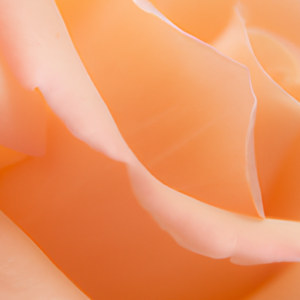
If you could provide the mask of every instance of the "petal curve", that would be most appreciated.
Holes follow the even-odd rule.
[[[33,73],[29,72],[28,60],[20,57],[21,61],[17,69],[13,67],[22,83],[29,88],[39,87],[54,110],[64,120],[75,135],[97,149],[116,159],[127,163],[134,190],[141,203],[158,221],[165,229],[187,248],[199,253],[216,258],[232,257],[233,262],[241,264],[268,263],[276,261],[300,261],[300,243],[297,238],[300,232],[300,224],[296,222],[279,221],[266,219],[261,220],[231,213],[205,204],[172,189],[163,184],[153,177],[128,149],[104,103],[88,76],[75,51],[52,2],[45,1],[33,2],[31,6],[22,7],[23,1],[2,1],[1,5],[5,4],[9,17],[9,21],[1,19],[8,27],[18,23],[12,22],[21,10],[23,18],[29,18],[40,25],[27,28],[17,26],[13,28],[25,41],[22,45],[26,54],[30,56],[30,61],[35,67]],[[45,44],[49,43],[51,53],[55,59],[50,63],[44,61],[43,52],[35,48],[37,56],[32,56],[31,52],[32,48],[27,44],[29,32],[35,32],[34,28],[50,34],[48,42],[46,33],[41,40],[46,39]],[[55,43],[53,34],[57,28],[64,39],[61,43]],[[6,45],[17,51],[21,44],[15,45],[8,40]],[[49,4],[48,11],[41,7],[40,3]],[[38,11],[43,16],[39,18],[31,18]],[[82,103],[80,96],[84,96],[86,102]],[[73,86],[74,91],[65,87],[69,85]],[[52,78],[55,74],[60,79]],[[17,2],[19,7],[13,7]],[[27,8],[27,14],[22,10]],[[61,58],[67,59],[62,63]],[[99,116],[104,117],[100,122]],[[29,75],[25,79],[24,74]],[[83,80],[82,84],[79,79]]]

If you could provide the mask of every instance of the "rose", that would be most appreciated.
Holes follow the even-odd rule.
[[[67,42],[66,41],[64,45],[64,41],[67,39],[64,35],[64,31],[60,32],[60,27],[51,28],[53,31],[48,32],[50,38],[45,38],[45,40],[43,40],[43,38],[40,42],[39,38],[40,37],[37,33],[37,40],[32,38],[30,34],[29,34],[29,38],[25,39],[25,45],[26,47],[20,43],[23,47],[19,48],[20,45],[15,46],[14,44],[14,40],[17,40],[18,42],[23,40],[22,38],[25,30],[25,34],[27,34],[32,32],[36,32],[36,29],[33,23],[33,28],[27,28],[27,25],[23,27],[26,29],[21,32],[17,29],[19,28],[12,28],[8,26],[8,32],[11,30],[16,30],[15,35],[10,35],[18,38],[13,40],[9,38],[5,37],[3,38],[6,43],[3,43],[3,45],[9,45],[3,50],[9,51],[9,49],[15,49],[12,55],[11,53],[6,54],[9,60],[10,57],[11,59],[10,63],[16,75],[25,87],[33,89],[37,86],[38,86],[44,94],[52,107],[58,113],[59,113],[60,117],[66,121],[70,129],[78,136],[86,141],[92,146],[97,149],[99,149],[107,153],[114,158],[125,161],[129,162],[131,166],[131,173],[132,171],[134,176],[136,172],[140,172],[136,178],[135,176],[135,181],[136,179],[140,180],[142,176],[146,176],[137,187],[142,186],[146,183],[152,184],[151,181],[155,179],[151,178],[149,180],[148,182],[147,176],[150,176],[144,171],[139,171],[139,167],[135,167],[132,165],[137,163],[133,161],[132,160],[130,152],[127,152],[128,154],[124,156],[121,157],[119,156],[125,153],[126,154],[126,146],[123,146],[122,141],[119,145],[121,146],[115,146],[117,142],[121,139],[119,139],[117,131],[112,126],[111,132],[107,137],[107,131],[103,130],[103,124],[98,125],[99,112],[101,113],[100,109],[101,111],[101,107],[97,107],[97,101],[90,103],[91,102],[87,103],[90,105],[94,105],[95,106],[82,107],[82,104],[81,97],[88,95],[89,95],[88,99],[97,99],[97,93],[92,87],[89,81],[85,75],[82,75],[84,72],[80,63],[78,65],[78,61],[77,59],[75,54],[74,56],[74,52]],[[173,213],[177,213],[176,210],[174,211],[174,208],[176,209],[176,205],[175,208],[174,205],[174,201],[176,201],[176,197],[179,197],[177,201],[178,205],[180,205],[181,209],[187,209],[188,207],[188,203],[190,203],[191,207],[195,207],[196,212],[200,203],[190,200],[192,199],[186,198],[184,200],[186,205],[182,206],[181,205],[181,197],[185,197],[184,196],[180,196],[175,192],[163,186],[158,186],[156,185],[160,183],[154,183],[154,189],[150,187],[150,193],[156,192],[158,187],[163,190],[159,190],[157,191],[162,191],[164,193],[171,193],[172,197],[171,196],[172,202],[163,202],[165,206],[165,207],[160,203],[158,203],[158,206],[153,206],[153,200],[150,202],[145,202],[146,199],[143,197],[146,195],[139,195],[143,198],[141,198],[142,204],[148,208],[160,222],[164,224],[162,225],[168,228],[167,229],[178,239],[182,241],[179,242],[186,244],[185,245],[190,248],[197,247],[193,250],[215,257],[223,257],[228,255],[228,253],[224,252],[224,244],[222,244],[222,239],[221,242],[221,247],[216,244],[213,243],[216,242],[220,242],[219,238],[214,238],[211,236],[205,238],[204,241],[200,239],[200,241],[196,239],[196,241],[193,235],[189,236],[189,235],[194,232],[190,230],[192,229],[187,227],[182,224],[181,223],[179,227],[177,227],[178,223],[173,223],[173,219],[175,215]],[[216,210],[208,207],[204,205],[205,206],[200,206],[201,210],[197,212],[199,213],[203,213],[203,210],[210,214],[211,214],[207,220],[209,223],[214,221],[214,214],[216,214],[215,216],[219,217],[224,218],[228,221],[220,225],[224,226],[225,224],[224,231],[224,232],[228,234],[229,233],[225,229],[230,229],[230,225],[232,221],[232,218],[236,218],[231,214],[221,213],[221,216],[219,210]],[[241,128],[236,133],[236,134],[240,134],[245,136],[247,137],[246,141],[248,141],[247,147],[246,145],[245,147],[245,142],[241,143],[241,145],[239,143],[235,143],[238,144],[236,150],[235,148],[235,152],[238,148],[238,146],[243,147],[241,146],[242,144],[244,148],[242,149],[248,149],[247,162],[252,158],[253,160],[253,156],[251,156],[251,139],[247,139],[252,137],[251,136],[251,131],[246,130],[246,131],[242,129],[245,128],[245,123],[243,128]],[[4,209],[11,217],[17,221],[18,221],[18,217],[17,216],[18,214],[24,218],[25,213],[26,209],[22,210],[22,214],[18,213],[18,208],[16,211],[16,201],[13,206],[12,204],[7,204],[3,205]],[[250,102],[253,101],[253,97],[251,95],[247,97],[248,105],[249,106],[245,105],[244,103],[242,110],[239,110],[239,113],[244,112],[244,113],[239,116],[241,120],[242,118],[248,114],[247,127],[248,130],[249,126],[249,120],[251,116],[251,114],[249,114],[249,110],[251,113],[253,103]],[[41,42],[42,46],[40,48],[43,50],[38,50],[33,56],[31,51],[26,51],[27,47],[31,46],[32,41],[37,43]],[[249,167],[248,172],[249,177],[250,175],[250,180],[252,191],[252,193],[255,189],[255,177],[251,176],[256,173],[254,172]],[[59,52],[55,51],[56,47],[56,43],[57,44],[55,39],[58,39],[61,38],[63,42],[62,43],[65,48],[63,48],[61,52]],[[206,200],[210,198],[211,199],[213,199],[211,195],[215,195],[219,191],[210,191],[205,187],[203,188],[202,188],[200,192],[205,191],[207,196]],[[5,195],[5,190],[4,192],[5,198],[11,200],[17,196],[11,195],[11,192],[9,188],[9,184],[6,184],[8,192],[7,191]],[[121,127],[121,132],[122,130],[122,126],[120,124],[121,121],[117,114],[116,110],[117,109],[113,107],[109,107],[114,111],[114,116],[117,120],[118,125]],[[273,243],[275,243],[275,248],[273,249],[277,249],[280,250],[280,246],[276,244],[278,240],[278,230],[275,230],[275,237],[273,241]],[[68,104],[64,98],[68,98],[66,99],[72,98],[72,104],[76,104],[77,103],[71,111],[69,106],[66,105]],[[283,253],[279,253],[281,258],[275,257],[275,259],[290,259],[287,254],[288,254],[285,250]],[[135,148],[136,152],[138,153],[140,157],[139,158],[147,164],[147,157],[141,157],[141,152],[139,153],[139,148]],[[273,225],[278,226],[275,224],[280,224],[282,223],[271,222],[269,223],[264,221],[263,223],[259,222],[259,223],[263,224],[267,224],[267,228],[271,223],[271,227],[273,227]],[[38,230],[31,227],[31,232],[35,233],[36,237],[37,235],[43,233]],[[212,177],[210,178],[219,178],[214,176],[216,176],[220,173],[222,174],[221,170],[218,174],[213,173],[214,170],[210,170],[208,166],[208,171],[212,172]],[[155,176],[162,177],[164,174],[164,169],[162,168],[160,174],[156,169],[157,175]],[[247,226],[243,228],[247,231],[246,232],[245,237],[249,239],[249,235],[247,236],[248,225],[245,222],[244,224],[246,224],[241,226]],[[209,50],[207,50],[207,46],[203,47],[204,51],[208,51],[210,53],[214,53],[215,57],[219,57],[213,51]],[[293,236],[290,240],[292,244],[290,249],[293,249],[295,241]],[[242,250],[242,252],[243,257],[246,253],[246,257],[249,257],[249,254],[247,254],[247,250],[249,251],[249,249]],[[235,161],[243,161],[243,156],[239,157],[235,157]],[[246,206],[247,207],[247,200],[243,205],[240,206],[240,209],[245,209]],[[209,111],[209,107],[205,107],[206,111],[207,115],[209,115],[207,112],[208,110],[210,114],[215,112],[211,110]],[[236,67],[235,71],[232,74],[240,72],[237,70],[244,70],[244,69]],[[246,208],[246,212],[251,213],[251,205]],[[130,136],[127,136],[127,141],[132,144],[131,147],[132,147],[138,147],[133,145],[130,141]],[[282,226],[294,226],[293,224],[289,223],[283,223],[284,225]],[[106,120],[108,124],[112,124],[114,127],[113,123],[109,123],[112,120],[108,117]],[[181,218],[185,214],[182,214],[182,210],[178,216],[177,214],[177,218]],[[47,25],[47,19],[42,13],[41,16],[45,17],[46,21],[42,20],[42,24],[46,23]],[[25,62],[23,56],[23,55],[24,49],[27,56]],[[98,114],[95,115],[98,117],[93,118],[94,114],[93,113],[95,110],[96,112],[98,108]],[[239,167],[237,166],[236,168],[232,167],[234,169],[235,169],[233,173],[239,171]],[[261,254],[261,248],[258,247],[258,256],[262,255]],[[103,121],[103,116],[104,118],[108,115],[104,112],[102,118],[100,122]],[[111,139],[110,138],[112,134],[115,134],[115,140]],[[243,224],[244,221],[240,222],[238,218],[237,221],[236,219],[237,224]],[[140,191],[136,189],[136,193],[144,193],[144,190]],[[264,258],[264,260],[269,259],[274,260],[274,256],[272,257]],[[47,32],[48,31],[42,30],[41,32],[43,33],[42,37],[44,38],[45,32]],[[86,118],[86,115],[83,119],[83,113],[87,113],[85,114],[89,116],[89,119]],[[223,66],[221,61],[217,61],[219,62],[218,67],[219,67]],[[14,171],[13,171],[6,172],[6,176],[10,177],[9,176],[9,173],[12,172],[16,172]],[[174,35],[174,31],[168,31],[170,35]],[[76,92],[72,92],[71,86],[72,88],[76,87]],[[22,16],[21,18],[19,14],[20,21],[18,18],[18,20],[22,25]],[[163,179],[166,181],[168,180],[168,174],[165,174],[166,178]],[[53,34],[56,28],[58,29],[58,36],[57,33]],[[155,33],[155,28],[151,28],[151,32]],[[114,78],[118,79],[117,74],[113,74]],[[128,49],[124,48],[126,49],[122,49],[126,54],[128,50]],[[61,105],[59,101],[58,103],[58,98],[62,103],[67,103],[63,105]],[[191,124],[182,123],[186,125],[186,127],[191,126]],[[122,149],[122,147],[125,147],[123,151],[118,152],[119,149]],[[259,203],[259,197],[256,197],[257,203],[258,205]],[[88,71],[93,75],[94,74],[92,69]],[[230,149],[229,150],[225,147],[222,151],[229,151]],[[243,186],[243,181],[242,179],[239,186]],[[176,36],[179,36],[179,39],[182,39],[182,36],[178,35],[176,32]],[[95,133],[94,128],[98,129],[97,130],[97,135],[95,135]],[[23,176],[20,175],[16,176],[13,176],[14,178],[19,177],[19,178]],[[28,14],[23,14],[26,16],[30,15],[31,11],[29,11]],[[218,228],[218,226],[216,227],[216,222],[215,225],[210,228]],[[263,225],[262,225],[260,230],[265,230]],[[230,244],[226,244],[229,246],[228,250],[230,254]],[[35,14],[34,16],[36,17],[32,18],[34,20],[38,19]],[[186,223],[186,219],[180,219],[183,221],[182,222]],[[122,36],[119,36],[117,40],[121,40]],[[143,14],[143,18],[150,18],[145,16],[145,15],[146,14]],[[208,93],[213,89],[209,88],[207,92]],[[108,93],[107,91],[103,91],[104,95]],[[105,87],[101,86],[99,88],[100,90],[104,88]],[[111,91],[112,95],[116,91],[112,90]],[[122,113],[126,112],[123,107],[122,112]],[[103,146],[103,140],[107,142]],[[218,158],[214,153],[210,154]],[[171,183],[171,185],[177,184],[175,179],[175,183]],[[229,190],[228,194],[232,193],[232,190]],[[26,228],[26,226],[23,222],[22,226]],[[39,9],[43,10],[42,4]],[[108,99],[112,96],[111,95],[107,95]],[[30,227],[29,224],[28,226],[27,224],[27,231]],[[125,7],[125,9],[127,5],[123,4],[123,8]],[[272,246],[272,240],[271,243],[267,243],[271,246]],[[108,22],[109,21],[104,18],[104,21]],[[45,57],[50,60],[45,61]],[[21,58],[19,62],[16,58]],[[32,64],[30,65],[28,64],[28,60]],[[121,79],[126,80],[126,76]],[[174,109],[179,109],[175,105]],[[123,128],[123,134],[127,135],[125,131],[125,134]],[[215,234],[218,233],[218,229],[217,232],[211,232]],[[245,262],[245,258],[242,257],[243,261],[244,262]],[[184,51],[184,49],[179,49],[180,51]],[[170,114],[170,111],[164,112]],[[93,126],[94,127],[90,127],[91,122]],[[184,42],[187,43],[191,43],[189,39],[188,41],[190,42]],[[18,56],[13,56],[17,54],[16,53],[20,55]],[[229,125],[229,130],[233,130],[230,127]],[[108,13],[110,8],[108,5]],[[31,25],[32,24],[27,21],[26,22]],[[76,45],[76,37],[74,40]],[[233,66],[237,66],[236,64],[232,64]],[[245,89],[247,89],[247,85],[245,85]],[[165,115],[161,115],[166,119]],[[224,166],[225,170],[226,168],[226,163]],[[151,169],[151,165],[147,167]],[[14,180],[14,184],[16,184],[15,178]],[[230,208],[234,208],[233,204]],[[46,215],[50,215],[48,211]],[[76,272],[75,273],[74,271],[73,276],[75,276]],[[190,74],[187,71],[186,75]],[[67,53],[70,55],[65,55],[65,53]],[[193,70],[189,70],[186,70],[192,72]],[[21,172],[22,174],[22,171],[15,171],[17,172]],[[209,172],[205,174],[211,175],[209,173]],[[71,173],[67,175],[70,177]],[[199,225],[203,227],[203,223],[202,224]],[[287,239],[287,246],[289,241]],[[168,28],[166,27],[159,27],[162,28]],[[102,106],[103,110],[104,109],[106,108]],[[225,238],[224,242],[227,243]],[[116,10],[119,7],[115,7]],[[133,8],[129,8],[130,10],[132,9],[133,11]],[[144,62],[142,59],[140,62]],[[96,81],[97,83],[97,79],[93,79]],[[249,86],[247,91],[249,92]],[[76,102],[76,99],[78,99],[78,102]],[[110,103],[111,106],[114,103]],[[90,128],[94,129],[90,131]],[[55,135],[58,135],[57,131]],[[226,146],[227,144],[228,143],[223,144]],[[26,174],[30,174],[27,171]],[[24,181],[24,178],[22,178],[22,181]],[[64,185],[65,190],[67,190],[65,186]],[[145,188],[149,188],[146,185]],[[246,189],[244,187],[244,193]],[[241,193],[243,194],[243,188]],[[228,216],[232,216],[229,219]],[[191,224],[195,226],[195,223]],[[48,243],[50,239],[48,237]],[[254,257],[251,258],[251,254],[250,256],[251,260]],[[221,43],[219,42],[218,47]],[[149,126],[149,121],[148,124],[145,124]],[[171,215],[170,211],[173,212]],[[13,15],[13,17],[15,17],[16,18],[17,17]],[[228,69],[227,71],[226,75],[227,73],[228,75]],[[48,247],[48,253],[49,251],[50,247],[49,249]],[[225,60],[227,62],[228,60],[229,59]],[[76,81],[76,84],[73,83]],[[124,89],[121,91],[124,92]],[[183,134],[186,135],[186,132]],[[100,141],[99,142],[99,138],[100,136]],[[29,44],[26,42],[30,42]],[[79,47],[80,43],[78,43]],[[199,47],[198,45],[197,43],[197,47]],[[113,47],[110,49],[114,49]],[[213,60],[214,62],[214,58],[212,58]],[[104,63],[104,67],[105,69],[105,65]],[[226,69],[226,65],[224,68]],[[128,76],[129,78],[130,80],[130,76]],[[284,243],[285,247],[286,243]],[[69,270],[69,274],[71,273]],[[17,22],[13,23],[16,24]],[[234,103],[233,101],[232,106]],[[141,116],[144,117],[145,119],[145,116]],[[136,120],[132,120],[135,121],[136,123]],[[227,174],[229,173],[224,172]],[[9,179],[5,179],[8,180],[9,182]],[[186,211],[189,213],[191,212]],[[272,230],[275,228],[270,229]],[[40,27],[43,28],[43,26]],[[36,36],[33,37],[36,38]],[[95,57],[92,58],[95,59]],[[110,75],[109,72],[108,75]],[[235,80],[237,80],[236,77]],[[177,83],[180,84],[180,82]],[[85,112],[88,111],[88,113]],[[57,155],[54,156],[57,157]],[[39,165],[41,165],[40,162]],[[117,57],[119,56],[114,56]],[[87,64],[88,66],[88,61]],[[187,66],[190,67],[192,66]],[[82,74],[80,75],[77,74]],[[189,91],[184,91],[187,92]],[[174,97],[176,96],[175,94]],[[234,102],[237,103],[239,102]],[[180,104],[179,107],[180,109]],[[183,112],[184,114],[184,109]],[[225,116],[226,118],[226,113]],[[127,121],[128,123],[128,118]],[[192,121],[194,120],[193,118]],[[190,129],[192,128],[187,128]],[[97,137],[96,139],[94,138]],[[101,138],[103,139],[102,141]],[[220,177],[223,178],[222,176]],[[244,182],[245,184],[245,179]],[[181,240],[184,239],[183,241]],[[258,245],[259,247],[259,242]],[[247,109],[248,106],[248,110]]]

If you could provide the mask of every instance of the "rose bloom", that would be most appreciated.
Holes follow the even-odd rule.
[[[296,0],[150,0],[56,0],[0,0],[0,65],[1,69],[0,188],[0,299],[116,299],[171,300],[189,299],[300,299],[298,282],[300,267],[294,263],[300,260],[299,188],[300,172],[300,105],[300,2]]]

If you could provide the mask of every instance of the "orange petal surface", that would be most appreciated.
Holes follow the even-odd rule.
[[[126,1],[99,2],[93,10],[93,14],[81,27],[80,32],[72,34],[85,63],[91,75],[107,104],[125,140],[141,162],[159,179],[169,186],[208,203],[230,210],[255,215],[255,210],[247,175],[247,137],[253,107],[255,102],[246,69],[222,56],[209,46],[184,35],[152,15],[146,13],[130,2]],[[89,35],[96,27],[97,31]]]
[[[125,166],[108,158],[92,149],[74,137],[53,113],[48,113],[47,153],[42,157],[30,158],[1,172],[0,181],[0,208],[26,232],[64,273],[93,299],[126,299],[135,300],[172,299],[179,300],[183,299],[196,300],[200,298],[209,299],[218,299],[224,297],[231,299],[239,299],[283,268],[284,264],[262,265],[245,267],[232,264],[227,260],[214,260],[194,253],[179,246],[154,222],[152,218],[138,203],[133,193]]]
[[[300,106],[298,102],[278,85],[264,70],[254,55],[243,21],[237,13],[235,13],[231,23],[221,36],[214,43],[215,46],[226,54],[247,66],[250,70],[253,89],[257,98],[257,114],[254,133],[257,168],[265,211],[269,217],[274,201],[274,190],[277,186],[278,176],[282,176],[282,169],[285,160],[291,157],[290,152],[298,138],[300,127]],[[281,201],[288,207],[287,201],[286,197],[281,197]]]
[[[45,153],[46,116],[45,111],[45,103],[41,96],[35,91],[26,91],[17,81],[2,56],[0,58],[0,95],[1,99],[0,104],[0,145],[25,154],[39,156]]]

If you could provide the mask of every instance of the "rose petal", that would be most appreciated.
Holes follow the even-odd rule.
[[[7,147],[14,150],[25,154],[39,156],[45,154],[45,136],[46,126],[45,103],[41,96],[35,91],[26,91],[16,80],[7,66],[2,57],[0,57],[0,124],[0,145]]]
[[[298,1],[275,2],[265,1],[258,2],[254,1],[252,3],[245,1],[242,9],[247,21],[247,25],[252,26],[260,26],[263,28],[256,28],[256,30],[264,31],[264,35],[270,36],[286,50],[293,61],[294,72],[290,72],[290,77],[279,84],[299,100],[300,96],[299,71],[300,62],[299,37],[298,33],[300,8]],[[300,179],[299,164],[300,163],[298,154],[300,149],[299,136],[298,133],[289,150],[281,164],[281,168],[270,196],[270,204],[267,208],[267,214],[270,216],[296,220],[300,220],[299,207],[299,192],[298,183]],[[260,17],[263,11],[267,15],[264,23]],[[280,10],[280,14],[276,13]]]
[[[140,165],[128,167],[131,176],[134,190],[142,205],[146,209],[150,212],[163,229],[170,233],[177,242],[184,247],[194,252],[217,259],[231,257],[231,261],[236,264],[247,265],[285,261],[300,261],[300,241],[296,238],[300,231],[300,224],[296,222],[292,222],[267,219],[263,220],[247,217],[232,213],[213,207],[189,197],[169,188],[158,181]]]
[[[224,208],[253,215],[253,203],[245,168],[247,164],[246,146],[252,107],[255,101],[250,86],[247,71],[218,53],[206,44],[195,41],[174,30],[153,16],[146,14],[129,2],[121,1],[110,1],[95,8],[87,24],[81,26],[82,37],[77,37],[77,43],[81,45],[81,52],[90,71],[113,115],[126,141],[143,164],[161,181],[170,186],[208,203]],[[89,40],[86,32],[91,32],[92,28],[98,29]],[[117,14],[122,6],[122,15]],[[240,85],[240,89],[236,90],[236,85]],[[213,87],[220,86],[218,90]]]
[[[296,222],[279,221],[266,219],[262,220],[239,215],[207,205],[174,190],[161,183],[149,173],[129,151],[119,133],[109,113],[80,62],[52,2],[45,1],[29,2],[33,5],[24,5],[22,1],[11,2],[7,1],[0,2],[2,9],[7,9],[7,15],[1,19],[2,24],[6,25],[8,37],[1,36],[2,41],[7,41],[6,50],[15,49],[11,52],[20,54],[19,61],[13,66],[15,71],[23,84],[32,88],[36,85],[44,92],[46,99],[58,114],[68,125],[75,134],[94,147],[119,160],[127,162],[134,190],[142,205],[148,209],[164,228],[168,230],[175,239],[187,248],[199,253],[216,258],[232,257],[233,262],[241,264],[267,263],[277,261],[298,261],[300,257],[300,243],[297,238],[300,232],[300,224]],[[37,43],[42,43],[44,47],[40,47],[36,43],[32,44],[36,33],[42,31],[43,35],[37,35]],[[19,39],[17,45],[9,38],[13,31]],[[55,42],[57,31],[62,37],[61,43]],[[238,70],[245,70],[240,66],[229,61],[233,66],[237,66]],[[215,52],[211,52],[219,56],[227,62],[228,60]],[[205,46],[205,50],[212,51],[209,47]],[[29,72],[29,64],[34,67]],[[26,55],[21,55],[21,48]],[[141,14],[146,20],[145,13]],[[34,48],[35,55],[31,54]],[[197,42],[197,51],[199,46]],[[251,112],[252,104],[249,110]],[[103,119],[99,120],[102,115]]]
[[[237,0],[221,0],[223,1],[215,0],[150,0],[168,19],[185,31],[197,37],[202,41],[209,42],[213,40],[222,30],[227,24],[230,19],[232,6]]]
[[[47,126],[47,151],[45,156],[31,158],[0,173],[0,208],[36,242],[58,267],[93,299],[136,300],[170,299],[175,300],[221,299],[225,295],[230,299],[238,299],[282,269],[283,265],[277,264],[253,266],[246,268],[232,264],[227,260],[214,260],[188,251],[177,245],[170,236],[159,227],[148,212],[141,208],[132,191],[125,165],[110,159],[74,137],[53,113],[49,111]]]
[[[294,264],[270,280],[265,283],[261,287],[248,297],[245,298],[245,300],[271,300],[292,299],[299,299],[300,295],[299,285],[300,265],[298,264]]]
[[[18,152],[0,145],[0,169],[10,165],[14,164],[23,160],[28,157],[28,156],[20,152]]]
[[[90,145],[117,159],[128,156],[127,146],[121,138],[116,126],[105,105],[86,72],[74,48],[54,2],[50,0],[39,1],[31,0],[14,2],[3,0],[0,3],[0,10],[7,12],[1,16],[0,21],[1,26],[7,29],[0,34],[1,47],[14,73],[24,87],[30,90],[39,88],[52,108],[64,121],[74,134],[84,140]]]
[[[248,39],[246,29],[239,15],[235,13],[231,22],[226,31],[214,43],[216,48],[245,65],[249,68],[254,91],[257,98],[257,115],[255,127],[255,145],[257,168],[266,214],[269,215],[273,203],[274,189],[278,183],[278,176],[281,176],[282,168],[284,160],[290,156],[289,151],[297,139],[300,132],[300,106],[298,102],[288,94],[273,80],[268,75],[263,69],[255,57]]]
[[[256,28],[248,28],[248,34],[254,54],[263,68],[272,78],[276,82],[292,96],[299,101],[300,99],[300,50],[296,48],[296,46],[281,38],[276,37],[269,32]]]
[[[0,211],[0,240],[1,244],[0,259],[0,278],[1,284],[0,295],[1,299],[54,299],[52,298],[61,299],[88,300],[89,299],[66,278],[22,231],[17,227]]]
[[[300,13],[300,4],[298,0],[287,0],[283,1],[279,0],[241,0],[239,8],[242,14],[246,21],[247,26],[256,27],[260,27],[273,32],[286,38],[300,46],[300,35],[299,37],[300,19],[299,17]]]

